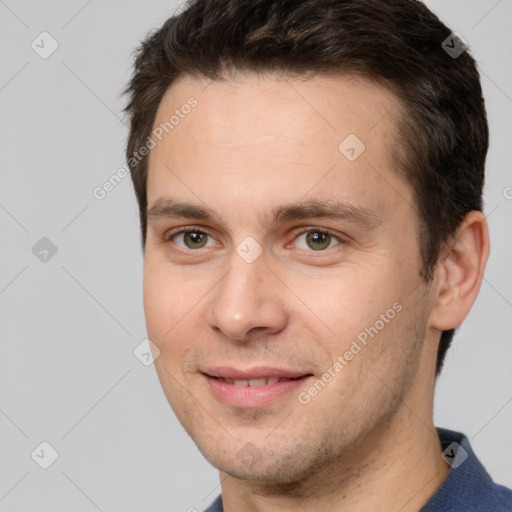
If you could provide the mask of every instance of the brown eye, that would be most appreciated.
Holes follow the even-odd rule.
[[[206,247],[208,243],[208,239],[209,235],[203,232],[195,230],[184,230],[173,235],[168,239],[184,250],[191,249],[200,249]]]
[[[207,235],[203,233],[195,232],[185,232],[183,239],[188,248],[194,249],[195,248],[201,248],[205,246],[207,239]]]
[[[343,243],[340,238],[327,231],[316,229],[309,230],[302,233],[297,237],[294,244],[297,248],[305,250],[322,251],[329,249]]]
[[[326,248],[330,245],[331,240],[332,236],[327,233],[316,231],[310,231],[306,237],[306,241],[309,247],[314,250],[322,250]]]

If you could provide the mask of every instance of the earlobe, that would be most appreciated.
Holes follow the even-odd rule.
[[[452,329],[460,325],[469,312],[476,299],[482,281],[490,247],[487,223],[483,212],[471,211],[466,216],[450,241],[446,246],[445,251],[438,265],[433,308],[430,317],[430,326],[443,331]]]

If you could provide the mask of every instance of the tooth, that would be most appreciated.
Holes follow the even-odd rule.
[[[256,378],[252,379],[249,379],[248,382],[249,386],[254,387],[258,387],[265,386],[267,382],[267,379],[265,378]]]
[[[277,383],[280,379],[275,377],[271,377],[267,378],[267,384],[269,384],[269,385]]]
[[[233,379],[229,378],[223,378],[224,382],[225,382],[229,384],[233,384]]]
[[[234,385],[237,386],[248,386],[249,384],[248,380],[244,379],[234,379]]]

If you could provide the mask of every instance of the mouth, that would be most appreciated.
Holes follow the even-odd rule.
[[[274,384],[278,382],[285,382],[293,380],[301,379],[302,377],[293,378],[281,377],[266,377],[246,379],[235,379],[223,377],[211,377],[217,379],[223,382],[236,386],[240,386],[261,387]]]
[[[280,399],[289,398],[296,391],[312,379],[313,374],[299,371],[265,367],[242,370],[231,367],[206,368],[202,373],[206,379],[209,390],[218,401],[236,408],[255,408],[264,407]]]

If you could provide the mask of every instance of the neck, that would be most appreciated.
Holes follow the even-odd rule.
[[[403,512],[417,512],[437,490],[446,476],[449,468],[441,457],[441,447],[432,419],[432,399],[427,404],[412,392],[406,398],[394,416],[363,438],[340,460],[310,476],[306,480],[286,484],[240,480],[221,472],[224,512],[277,512],[303,510],[321,510],[328,512],[358,511]],[[419,410],[417,404],[424,404]]]

